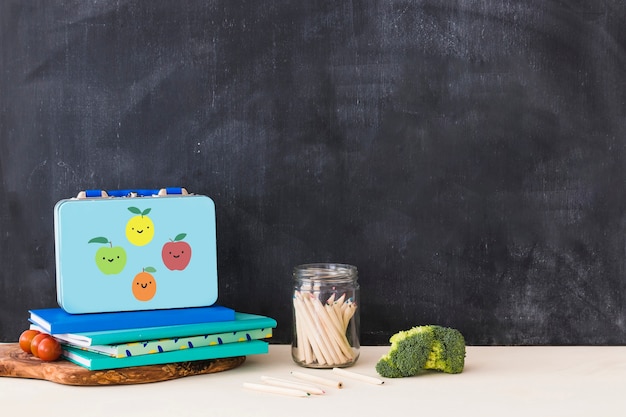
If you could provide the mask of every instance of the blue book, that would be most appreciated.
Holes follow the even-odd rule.
[[[268,343],[261,340],[252,340],[244,342],[236,342],[212,346],[191,348],[167,352],[136,356],[117,358],[83,350],[67,346],[63,346],[63,357],[76,364],[91,370],[101,370],[171,363],[223,358],[268,353]]]
[[[73,333],[93,331],[114,330],[199,323],[207,322],[230,321],[235,319],[235,310],[226,307],[214,305],[209,307],[199,307],[172,309],[133,311],[83,314],[70,314],[60,308],[38,309],[30,310],[30,321],[50,334],[60,333]]]
[[[132,342],[156,340],[160,339],[188,337],[200,335],[209,335],[228,332],[236,332],[257,329],[275,329],[278,323],[272,318],[260,315],[239,312],[235,312],[233,320],[162,326],[102,331],[96,331],[69,333],[52,333],[59,339],[76,346],[87,347],[95,345],[109,345]],[[38,326],[34,326],[39,330]]]

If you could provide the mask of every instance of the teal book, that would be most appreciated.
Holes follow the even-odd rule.
[[[200,307],[154,310],[80,314],[70,314],[60,308],[54,308],[30,310],[30,322],[40,327],[45,331],[51,334],[60,333],[71,333],[93,331],[116,330],[144,327],[176,325],[233,320],[235,315],[235,310],[222,306],[215,305],[207,307]]]
[[[277,322],[272,318],[260,315],[239,312],[235,312],[232,320],[207,322],[179,325],[163,326],[143,327],[110,331],[92,331],[76,333],[51,333],[57,338],[73,345],[84,347],[95,345],[108,345],[132,342],[202,335],[257,329],[271,329],[277,327]]]
[[[252,340],[247,342],[231,343],[213,346],[192,348],[167,352],[119,358],[113,357],[66,346],[63,347],[63,357],[76,364],[93,371],[151,365],[224,358],[268,353],[268,343],[261,340]]]
[[[86,350],[119,358],[166,352],[170,351],[231,343],[236,343],[262,339],[267,339],[272,337],[272,328],[254,329],[213,334],[163,339],[141,342],[131,342],[119,344],[105,345],[94,345],[86,347],[81,347],[69,344],[60,338],[62,344]]]

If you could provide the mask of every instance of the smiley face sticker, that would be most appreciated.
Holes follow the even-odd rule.
[[[125,249],[120,246],[113,246],[113,243],[108,240],[110,239],[100,236],[99,237],[95,237],[88,241],[88,243],[95,243],[109,245],[107,246],[103,246],[98,249],[95,256],[95,262],[99,270],[106,275],[119,274],[125,267],[127,259],[127,255]]]
[[[149,243],[154,238],[154,225],[151,218],[146,215],[152,210],[149,208],[143,210],[143,211],[136,207],[129,207],[128,210],[135,215],[127,223],[125,233],[128,240],[131,244],[138,246],[143,246]]]
[[[135,276],[132,282],[132,292],[135,298],[140,301],[149,301],[155,296],[157,288],[156,280],[152,274],[156,272],[156,269],[152,267],[145,267],[142,271]]]

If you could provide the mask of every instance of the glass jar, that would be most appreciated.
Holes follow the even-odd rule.
[[[295,266],[293,273],[294,284],[293,309],[292,357],[297,364],[304,367],[318,368],[349,367],[357,361],[360,351],[359,330],[359,289],[357,268],[351,265],[332,263],[314,263]]]

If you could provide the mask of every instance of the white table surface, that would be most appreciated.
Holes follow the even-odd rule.
[[[242,387],[243,382],[261,383],[261,375],[294,380],[289,371],[299,371],[336,379],[332,371],[300,368],[292,362],[289,345],[271,345],[269,354],[249,356],[244,364],[234,370],[155,383],[129,386],[75,387],[44,381],[13,378],[0,378],[0,408],[2,415],[11,416],[23,411],[32,416],[107,416],[169,416],[360,416],[403,415],[403,408],[410,416],[586,416],[622,416],[626,414],[626,347],[468,347],[464,373],[455,375],[432,373],[409,378],[387,379],[379,386],[340,377],[345,386],[341,389],[327,388],[324,395],[299,398],[247,390]],[[388,346],[362,347],[359,361],[348,370],[377,377],[374,366],[380,356],[387,352]]]

